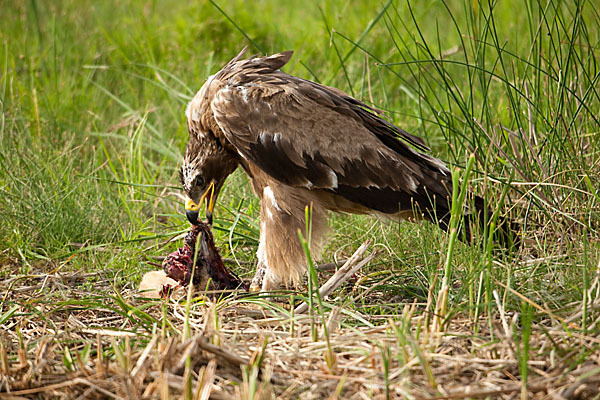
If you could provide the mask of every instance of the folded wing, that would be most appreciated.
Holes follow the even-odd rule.
[[[449,171],[442,162],[417,150],[425,150],[426,146],[420,138],[411,135],[385,120],[373,109],[339,90],[285,74],[279,70],[291,57],[291,51],[269,57],[249,59],[232,64],[214,78],[221,81],[221,87],[212,100],[211,107],[216,121],[227,139],[236,149],[242,157],[256,165],[275,179],[288,185],[330,191],[351,201],[384,213],[393,213],[414,207],[415,203],[425,210],[433,210],[432,203],[436,202],[435,211],[445,213],[449,208],[447,199],[452,188]]]

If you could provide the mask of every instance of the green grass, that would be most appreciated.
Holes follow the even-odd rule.
[[[498,314],[497,292],[506,312],[522,314],[515,322],[524,332],[514,332],[523,380],[528,381],[527,363],[532,325],[545,318],[556,319],[566,331],[598,336],[598,285],[592,286],[599,273],[600,232],[600,13],[592,1],[452,1],[326,2],[230,1],[198,2],[138,1],[0,1],[0,221],[0,278],[51,271],[100,271],[110,280],[117,275],[115,291],[137,282],[142,273],[153,268],[143,263],[144,257],[164,255],[179,244],[164,242],[187,228],[176,175],[187,137],[184,107],[208,77],[247,44],[251,53],[270,53],[291,49],[296,52],[285,72],[340,88],[385,111],[393,122],[428,141],[434,155],[445,160],[462,177],[470,155],[475,155],[468,188],[493,204],[494,217],[507,214],[523,226],[524,249],[505,253],[486,244],[491,232],[478,232],[480,245],[465,246],[431,224],[391,223],[364,216],[333,216],[330,221],[332,232],[322,260],[348,256],[368,237],[382,253],[353,286],[347,285],[322,307],[341,305],[374,324],[397,320],[396,335],[404,345],[416,345],[401,314],[403,305],[417,301],[424,316],[437,310],[442,325],[458,316],[468,316],[475,334]],[[242,171],[237,171],[227,182],[215,215],[215,235],[223,256],[242,261],[235,269],[243,277],[251,277],[258,236],[259,205]],[[124,309],[145,333],[161,321]],[[380,345],[387,379],[391,354],[387,345]],[[344,323],[353,326],[364,325],[361,319],[345,314]],[[11,311],[10,301],[0,307],[0,317]],[[579,310],[583,312],[570,324],[561,323]],[[376,286],[366,297],[359,293]],[[95,308],[97,299],[84,304]]]

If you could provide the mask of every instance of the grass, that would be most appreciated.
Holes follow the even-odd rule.
[[[450,1],[326,2],[220,1],[195,3],[156,1],[105,2],[32,0],[27,2],[0,1],[3,17],[0,21],[0,289],[0,392],[12,391],[21,396],[182,397],[189,398],[226,397],[252,398],[313,396],[390,398],[551,397],[598,398],[600,311],[600,69],[600,14],[592,1]],[[173,250],[179,243],[170,240],[186,230],[176,172],[187,139],[184,106],[206,79],[247,44],[256,53],[296,50],[286,72],[339,88],[383,110],[393,122],[428,141],[434,155],[445,160],[470,191],[486,198],[494,207],[490,220],[507,215],[522,225],[523,249],[509,252],[493,247],[493,230],[475,233],[479,245],[467,246],[430,224],[391,223],[364,216],[331,216],[332,232],[321,261],[346,258],[367,238],[381,254],[355,278],[329,297],[312,303],[312,319],[266,297],[241,295],[214,300],[195,293],[188,302],[145,300],[134,290],[142,274],[156,268],[146,263]],[[254,273],[259,204],[239,170],[228,180],[215,213],[215,237],[223,255],[240,276],[248,278]],[[313,291],[281,295],[286,299],[311,299]]]

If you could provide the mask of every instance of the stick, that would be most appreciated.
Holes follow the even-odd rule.
[[[340,286],[357,271],[369,262],[375,257],[376,253],[374,252],[369,255],[361,261],[359,261],[367,249],[371,242],[370,240],[366,240],[345,263],[319,290],[319,293],[322,298],[328,295]],[[306,312],[308,309],[308,304],[304,302],[293,311],[297,314]]]
[[[15,391],[10,393],[0,392],[0,397],[4,397],[6,395],[10,395],[14,396],[35,394],[41,392],[47,392],[63,388],[64,387],[76,385],[80,384],[85,385],[94,389],[101,393],[108,398],[118,398],[118,396],[107,390],[100,387],[85,379],[77,377],[71,380],[67,380],[59,383],[33,388]]]
[[[316,268],[318,271],[333,271],[337,269],[340,265],[344,265],[348,260],[349,259],[340,259],[342,260],[338,260],[338,262],[333,262],[321,264],[317,265]]]
[[[243,365],[248,365],[250,361],[239,356],[229,352],[218,346],[208,343],[203,336],[198,336],[196,339],[196,343],[198,347],[217,356],[217,359],[224,359],[229,362],[233,364],[238,366]]]

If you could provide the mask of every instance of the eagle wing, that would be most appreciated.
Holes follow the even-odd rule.
[[[275,179],[291,186],[326,190],[367,207],[387,214],[414,207],[413,201],[430,210],[433,197],[447,199],[450,186],[448,170],[442,162],[413,148],[427,149],[422,140],[409,134],[380,117],[375,110],[339,90],[285,74],[278,69],[291,58],[291,51],[269,57],[249,59],[230,65],[214,77],[221,82],[210,103],[215,119],[227,141],[231,143],[243,158],[253,163]],[[447,201],[443,200],[443,210],[447,210]]]

